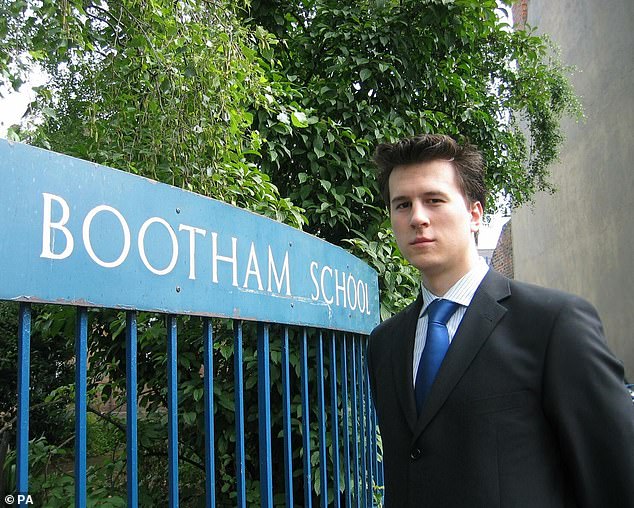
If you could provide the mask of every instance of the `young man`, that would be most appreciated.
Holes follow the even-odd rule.
[[[481,224],[485,202],[484,165],[480,153],[472,146],[461,146],[448,136],[426,135],[378,146],[375,155],[383,195],[389,207],[393,231],[402,254],[421,272],[422,286],[417,301],[376,328],[371,335],[368,351],[370,382],[382,437],[386,508],[569,508],[634,507],[634,408],[624,385],[623,368],[607,348],[598,314],[588,302],[568,294],[510,280],[489,269],[476,250],[475,235]]]

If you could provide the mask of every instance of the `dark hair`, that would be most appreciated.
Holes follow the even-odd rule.
[[[389,178],[392,171],[396,166],[407,165],[438,160],[444,160],[452,162],[455,168],[459,186],[466,199],[471,203],[479,201],[484,209],[485,207],[486,193],[484,160],[481,153],[475,146],[468,144],[461,145],[448,135],[425,134],[403,139],[394,143],[383,143],[378,145],[375,151],[373,159],[378,168],[378,182],[383,199],[389,207],[390,203],[389,188]]]

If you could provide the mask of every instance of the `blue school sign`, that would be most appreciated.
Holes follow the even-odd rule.
[[[328,324],[329,328],[367,334],[379,321],[378,285],[376,272],[346,251],[293,228],[215,200],[120,171],[37,148],[0,139],[0,299],[145,310],[169,313],[215,316],[311,326]]]

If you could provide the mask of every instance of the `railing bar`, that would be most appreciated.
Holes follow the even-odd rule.
[[[383,485],[379,467],[378,446],[377,432],[378,434],[377,418],[373,400],[372,399],[372,395],[369,388],[369,373],[367,370],[367,350],[368,344],[366,340],[365,350],[366,358],[366,383],[368,396],[371,430],[370,435],[371,439],[372,469],[374,482],[377,487],[382,487]]]
[[[338,409],[337,376],[337,365],[335,337],[335,332],[332,330],[330,344],[330,359],[329,372],[331,383],[331,433],[333,464],[333,475],[334,483],[333,487],[334,503],[334,508],[340,508],[339,483],[340,472],[339,449],[339,432]]]
[[[356,353],[357,355],[357,367],[359,398],[358,397],[359,411],[359,425],[360,423],[359,436],[362,444],[361,447],[361,459],[360,457],[361,471],[362,497],[364,507],[368,506],[367,502],[368,486],[367,480],[366,453],[367,446],[365,424],[366,413],[365,408],[365,399],[363,377],[364,368],[362,360],[361,344],[359,335],[355,339],[357,343]]]
[[[372,414],[370,400],[369,381],[368,377],[366,357],[367,351],[367,340],[364,336],[361,340],[361,350],[363,358],[362,379],[365,398],[365,412],[367,439],[366,438],[367,459],[368,493],[368,505],[373,507],[374,474],[373,476],[373,463],[375,456],[374,429],[372,426]]]
[[[167,353],[168,375],[168,468],[168,495],[170,508],[178,508],[178,494],[178,372],[177,349],[177,318],[173,315],[167,315],[167,321],[168,349]]]
[[[358,398],[357,375],[356,342],[354,334],[351,339],[351,366],[352,370],[350,379],[351,385],[352,402],[351,403],[352,410],[353,440],[353,471],[355,502],[356,507],[360,508],[360,487],[359,464],[359,445],[358,422]]]
[[[378,485],[378,461],[377,450],[376,427],[374,409],[372,405],[372,401],[370,396],[369,407],[369,422],[371,445],[370,452],[371,450],[371,465],[372,477],[376,485]]]
[[[317,345],[317,377],[318,399],[318,415],[319,443],[320,449],[319,453],[320,461],[320,485],[321,507],[327,508],[328,504],[327,467],[327,460],[328,456],[327,452],[326,433],[326,416],[324,382],[324,377],[323,334],[321,329],[318,334]]]
[[[304,493],[304,508],[312,508],[312,476],[311,457],[310,434],[310,414],[309,393],[308,380],[309,376],[308,369],[308,349],[307,330],[303,327],[300,348],[301,370],[302,418],[303,459]]]
[[[374,447],[374,451],[376,459],[376,471],[377,485],[382,489],[384,485],[383,472],[382,464],[382,460],[383,459],[379,460],[378,432],[378,425],[376,411],[372,403],[372,411],[374,434],[375,443]]]
[[[260,506],[266,508],[272,508],[273,504],[271,434],[270,381],[270,360],[269,325],[258,321],[257,330],[258,388],[259,430],[260,485]]]
[[[347,355],[347,337],[344,333],[341,342],[341,377],[342,397],[343,423],[344,438],[343,442],[344,450],[344,483],[346,506],[348,508],[352,507],[352,501],[350,475],[350,444],[349,411],[348,388]]]
[[[244,385],[243,362],[243,349],[242,322],[239,320],[234,320],[234,376],[236,432],[236,465],[237,487],[237,506],[240,508],[246,508],[246,477],[245,454],[245,440],[244,431],[245,427],[244,416]]]
[[[137,423],[137,319],[135,311],[126,311],[126,391],[127,395],[126,406],[126,442],[127,464],[127,507],[133,508],[138,506],[138,446]]]
[[[76,307],[75,354],[75,468],[75,506],[80,507],[86,506],[86,463],[87,441],[87,336],[88,324],[87,309],[82,307]]]
[[[209,318],[204,318],[203,323],[204,361],[204,383],[205,427],[205,466],[206,474],[205,481],[206,503],[206,508],[215,508],[216,503],[215,496],[215,451],[214,407],[213,384],[214,369],[213,364],[213,335],[212,320]]]
[[[28,457],[29,435],[29,392],[30,370],[30,347],[31,325],[31,303],[20,303],[19,308],[18,353],[18,381],[17,429],[16,444],[17,461],[16,468],[16,489],[18,495],[28,495]]]
[[[287,508],[293,508],[293,466],[292,462],[291,425],[291,415],[290,410],[291,406],[290,383],[290,362],[289,339],[289,331],[286,325],[283,330],[282,345],[282,359],[281,357],[282,371],[283,415],[284,469],[285,475],[285,496]]]

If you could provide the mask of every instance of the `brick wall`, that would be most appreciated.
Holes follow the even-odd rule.
[[[492,268],[509,278],[514,279],[513,256],[512,238],[511,219],[502,228],[496,247],[493,252],[491,264]]]
[[[529,0],[520,0],[512,5],[511,9],[513,18],[513,24],[515,28],[520,29],[524,28],[527,20],[528,10],[528,6]]]

